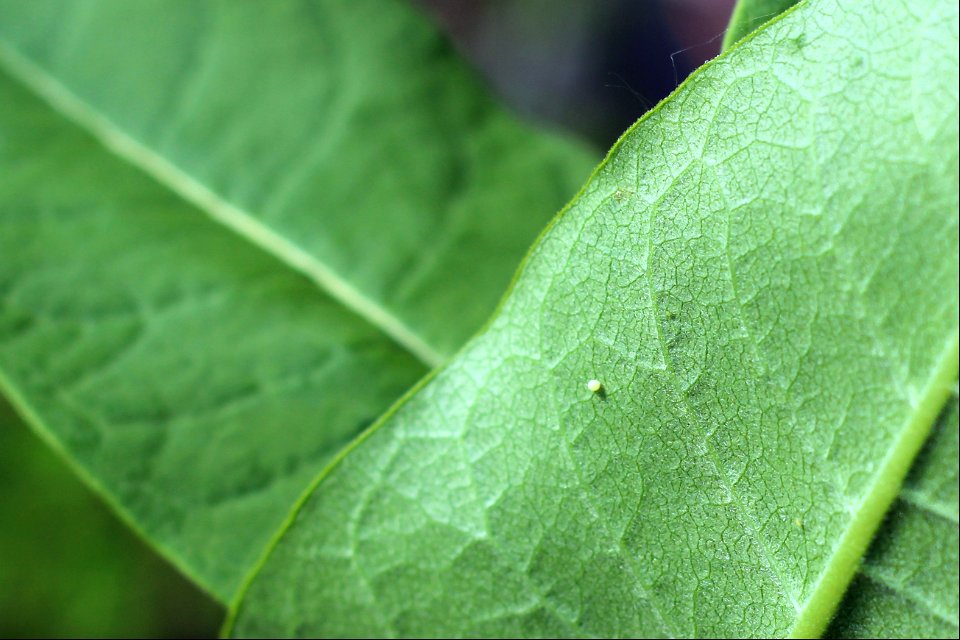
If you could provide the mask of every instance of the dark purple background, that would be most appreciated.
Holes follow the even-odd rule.
[[[551,123],[584,136],[604,152],[642,113],[670,93],[689,73],[719,52],[723,34],[735,1],[731,0],[414,0],[451,36],[459,50],[479,68],[506,103],[534,120]]]

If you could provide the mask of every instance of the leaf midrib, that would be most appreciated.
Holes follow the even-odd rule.
[[[307,277],[320,289],[365,321],[380,330],[399,346],[432,370],[446,360],[445,356],[431,345],[383,305],[369,297],[339,273],[287,238],[263,223],[249,212],[233,204],[166,158],[125,132],[122,128],[77,95],[41,67],[4,42],[0,41],[0,69],[44,101],[48,106],[65,119],[91,135],[110,152],[138,169],[162,186],[291,269]]]
[[[919,452],[949,396],[958,371],[958,359],[960,344],[960,334],[956,331],[947,341],[941,356],[907,422],[888,451],[846,529],[840,537],[810,595],[798,610],[798,616],[788,637],[795,638],[819,637],[825,629],[851,581],[876,531],[899,492],[914,459]]]

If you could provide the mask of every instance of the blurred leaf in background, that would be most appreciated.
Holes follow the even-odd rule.
[[[155,554],[90,491],[58,457],[23,424],[6,403],[0,404],[0,637],[54,637],[77,636],[120,637],[214,637],[223,610]]]

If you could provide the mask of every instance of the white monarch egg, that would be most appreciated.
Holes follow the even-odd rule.
[[[594,393],[599,393],[603,390],[603,386],[601,382],[595,379],[590,379],[586,384],[587,389]]]

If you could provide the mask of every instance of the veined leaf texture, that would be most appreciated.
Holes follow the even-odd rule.
[[[0,386],[39,432],[146,537],[221,600],[228,600],[273,534],[281,528],[235,602],[229,629],[237,635],[510,636],[806,636],[824,632],[834,636],[957,635],[957,8],[944,0],[851,7],[836,0],[808,1],[732,46],[791,2],[741,1],[725,44],[731,47],[627,132],[574,200],[539,239],[493,321],[455,357],[397,404],[357,441],[352,439],[429,369],[445,361],[489,313],[527,244],[588,173],[591,155],[572,143],[520,125],[502,111],[427,23],[400,2],[111,2],[0,2]],[[288,508],[313,477],[312,487],[283,525]],[[933,434],[900,490],[901,482],[932,428]]]
[[[957,8],[947,1],[851,6],[827,0],[799,5],[699,71],[624,136],[574,202],[542,236],[491,327],[321,476],[239,602],[233,628],[235,634],[679,637],[816,635],[824,630],[910,465],[952,390],[957,366]],[[591,378],[604,384],[605,400],[584,388]]]

